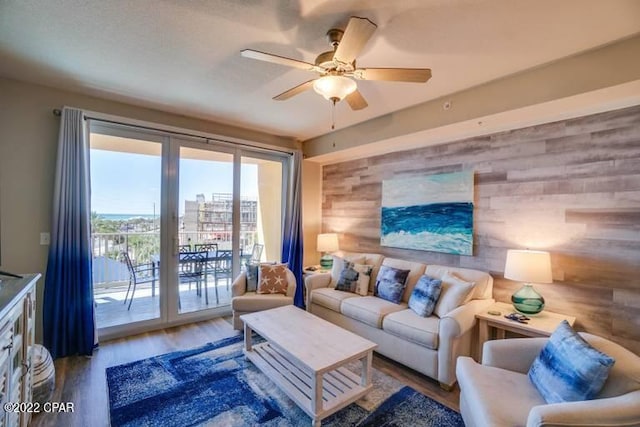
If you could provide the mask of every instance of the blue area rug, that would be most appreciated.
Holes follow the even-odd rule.
[[[106,369],[109,398],[111,426],[258,426],[311,426],[311,419],[250,362],[242,354],[243,336],[235,336],[194,349],[170,353]],[[373,369],[373,389],[366,396],[322,421],[322,426],[371,426],[460,427],[465,426],[459,414],[379,371]],[[348,366],[358,374],[359,362]]]

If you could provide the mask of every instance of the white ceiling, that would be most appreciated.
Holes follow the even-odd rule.
[[[310,90],[287,101],[274,101],[270,98],[315,76],[311,73],[240,57],[240,49],[251,48],[310,62],[321,52],[330,50],[324,35],[329,28],[344,27],[350,15],[367,17],[379,26],[357,61],[360,67],[430,67],[434,76],[427,84],[359,81],[358,85],[370,107],[354,113],[342,102],[336,108],[336,129],[345,127],[630,36],[640,32],[640,0],[311,0],[0,0],[0,75],[90,94],[184,115],[193,116],[303,140],[330,132],[331,104]]]

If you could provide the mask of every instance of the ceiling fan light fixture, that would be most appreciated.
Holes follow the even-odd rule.
[[[314,81],[313,86],[314,91],[330,101],[340,101],[357,89],[357,85],[355,81],[345,76],[333,75],[326,75]]]

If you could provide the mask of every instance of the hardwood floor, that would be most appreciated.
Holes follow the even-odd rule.
[[[105,373],[107,367],[126,363],[177,350],[191,348],[236,334],[228,320],[220,318],[166,329],[101,343],[99,349],[92,358],[77,356],[55,360],[56,376],[56,386],[51,402],[74,402],[74,413],[37,414],[30,425],[34,427],[52,426],[87,427],[109,426],[108,401]],[[457,385],[452,392],[443,391],[436,381],[419,374],[382,356],[375,355],[373,366],[453,409],[458,410],[459,389]]]

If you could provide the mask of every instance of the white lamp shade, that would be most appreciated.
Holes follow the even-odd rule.
[[[333,233],[328,233],[324,234],[319,234],[317,237],[317,250],[320,252],[334,252],[339,249],[338,238],[337,234]]]
[[[357,85],[355,81],[347,77],[341,76],[328,75],[315,80],[313,84],[314,91],[323,96],[325,99],[330,100],[336,99],[339,101],[343,99],[348,95],[352,93],[357,89]]]
[[[519,281],[529,283],[553,283],[550,258],[550,254],[544,251],[522,250],[508,250],[505,265],[504,277],[511,280]]]

